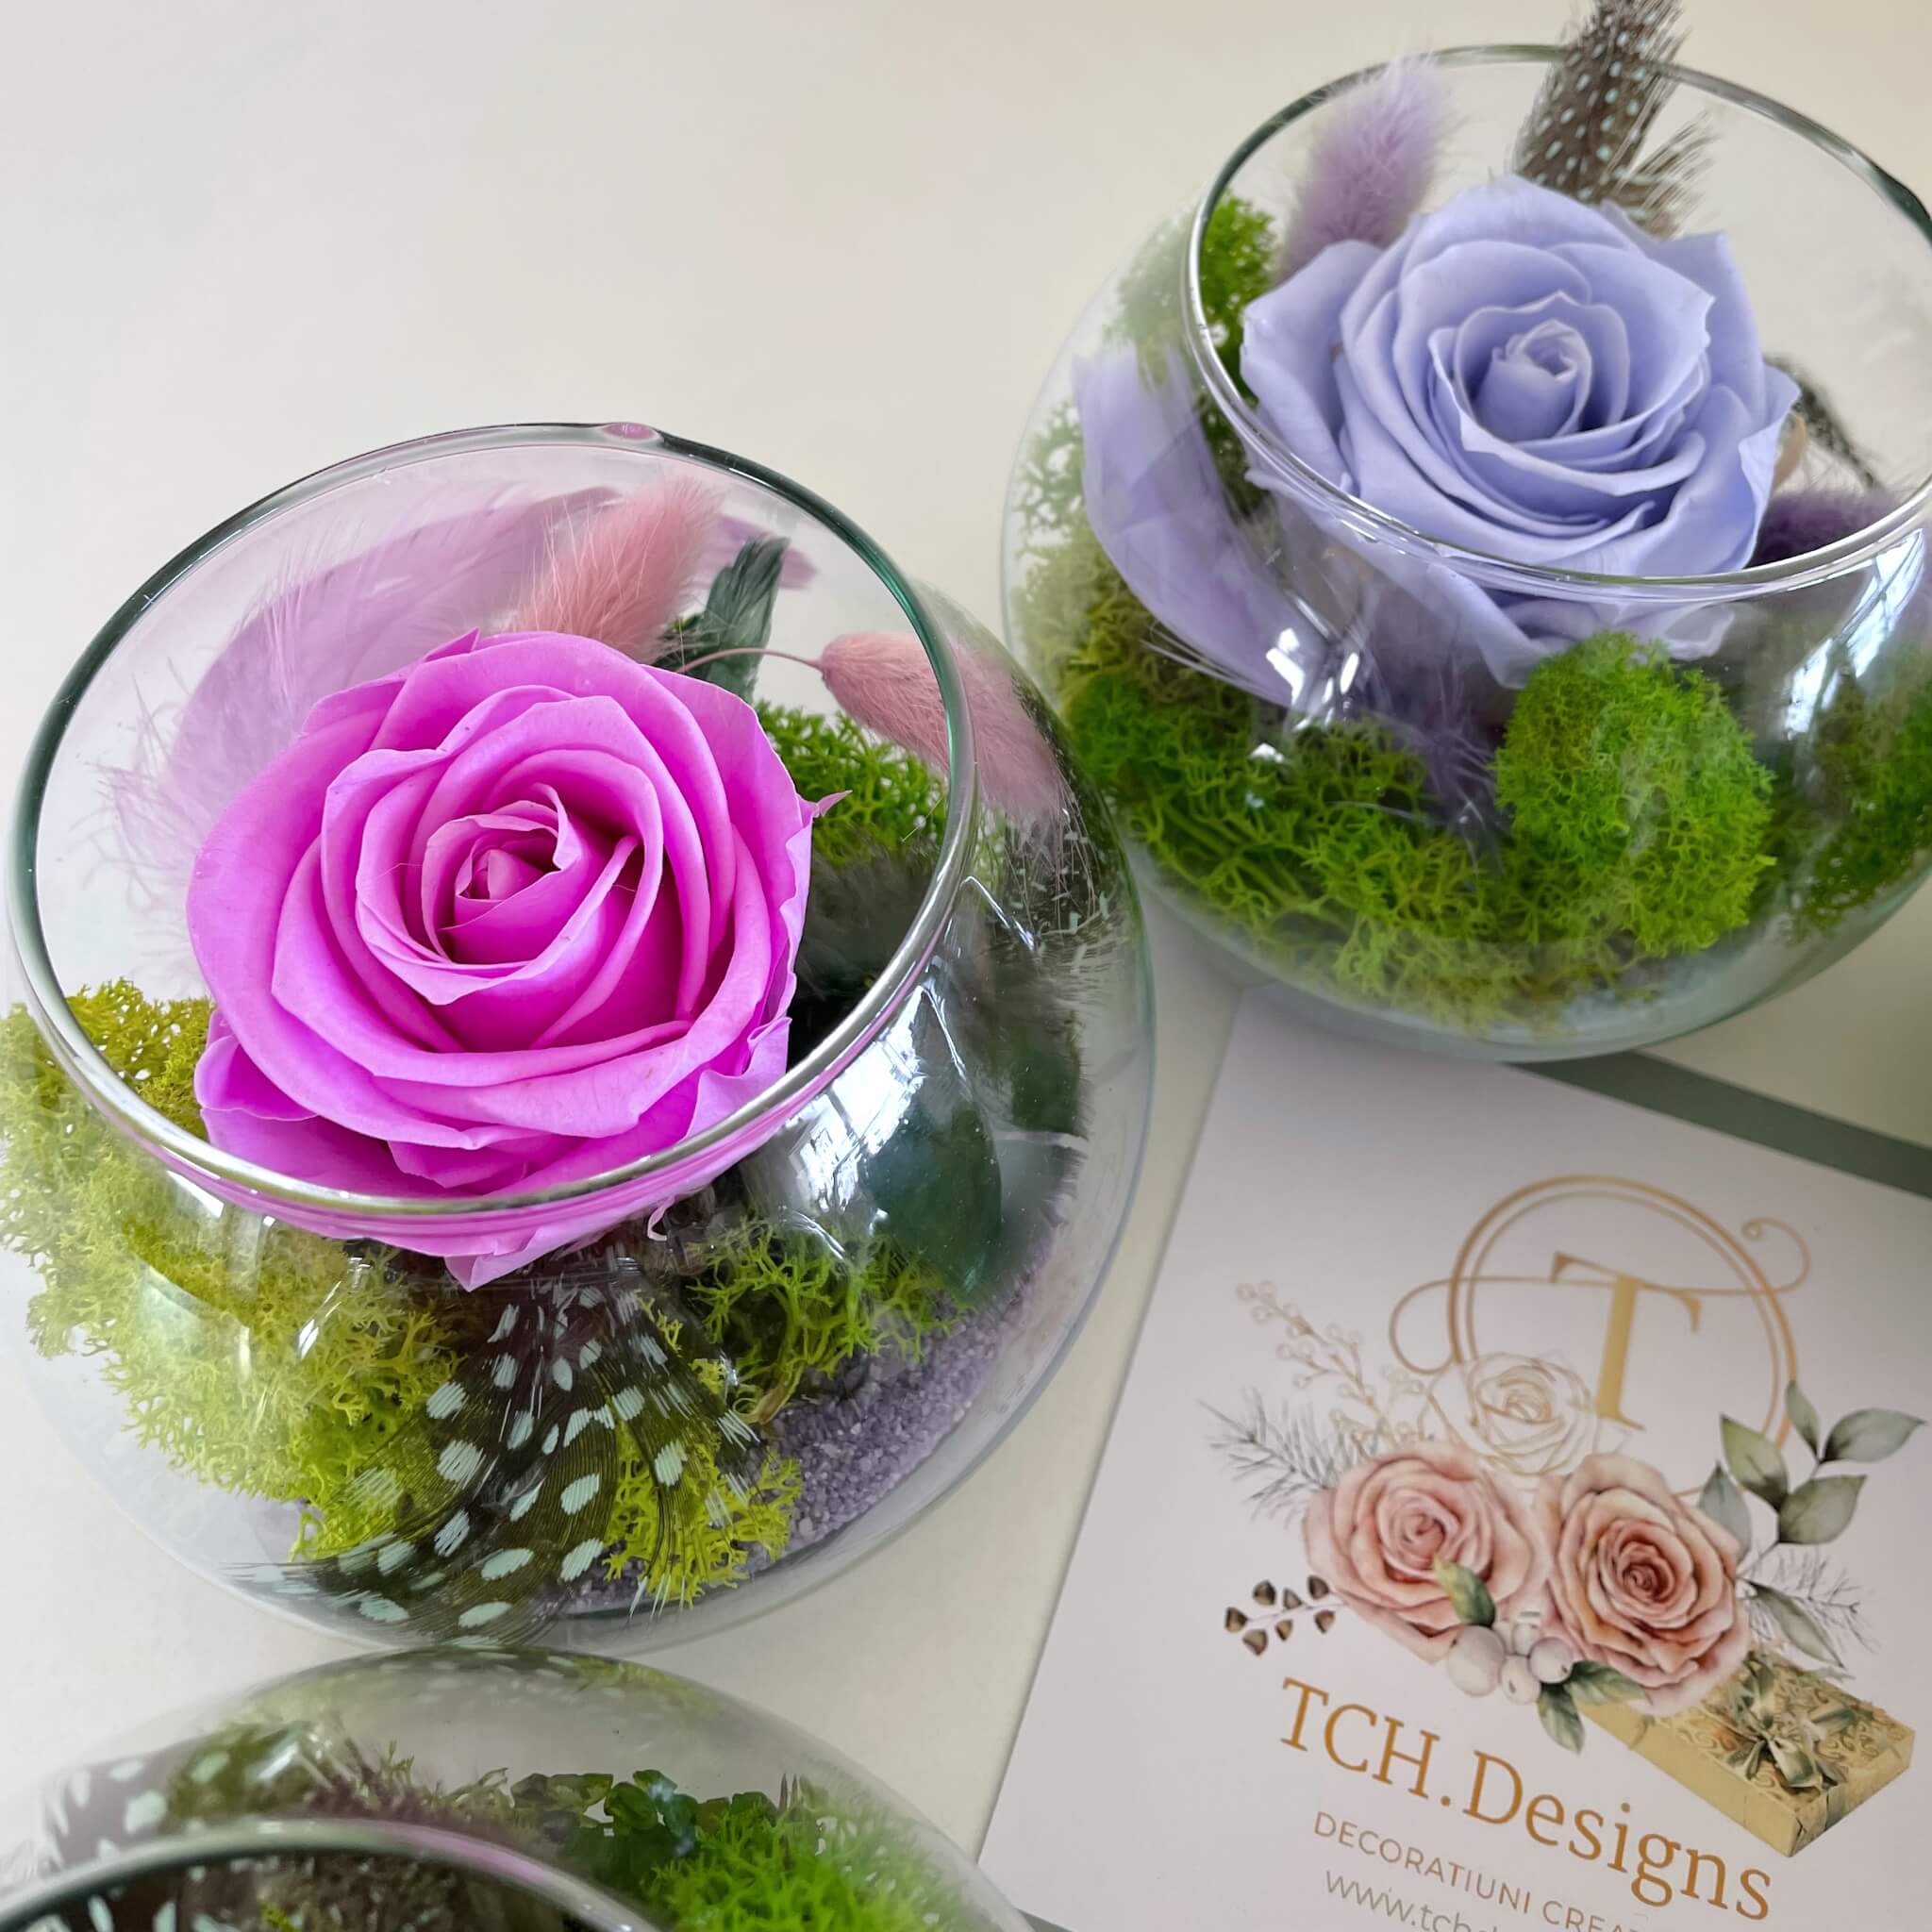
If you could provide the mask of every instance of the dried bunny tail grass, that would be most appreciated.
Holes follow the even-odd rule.
[[[946,725],[942,702],[931,666],[917,641],[908,633],[852,633],[832,640],[820,655],[819,671],[836,701],[855,721],[918,757],[937,773],[948,770]],[[982,787],[992,805],[1025,819],[1042,820],[1061,810],[1066,788],[1055,758],[1007,672],[969,649],[955,656],[974,729]]]
[[[1680,0],[1596,0],[1589,14],[1573,28],[1514,144],[1509,162],[1510,172],[1589,204],[1614,203],[1653,233],[1672,233],[1689,210],[1691,191],[1708,142],[1708,130],[1692,125],[1671,139],[1648,163],[1640,163],[1641,152],[1675,84],[1674,63],[1686,37]]]
[[[541,579],[517,605],[505,627],[522,631],[551,631],[596,640],[646,663],[658,656],[665,628],[684,606],[710,551],[718,517],[717,495],[704,485],[680,478],[595,511],[566,548],[555,552]]]
[[[1439,68],[1428,57],[1405,57],[1389,64],[1339,97],[1315,138],[1305,175],[1299,187],[1279,261],[1280,280],[1295,274],[1333,243],[1353,239],[1386,247],[1397,240],[1426,196],[1450,123],[1449,97]]]

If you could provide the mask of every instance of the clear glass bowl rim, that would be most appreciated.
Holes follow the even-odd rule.
[[[31,1009],[60,1063],[96,1107],[145,1145],[160,1148],[176,1172],[212,1175],[272,1205],[281,1203],[391,1222],[400,1229],[449,1216],[534,1208],[583,1198],[684,1166],[730,1138],[782,1121],[823,1091],[883,1028],[924,972],[968,867],[978,807],[974,725],[951,647],[917,588],[865,532],[824,499],[779,473],[726,451],[638,425],[539,424],[481,426],[408,440],[320,469],[256,501],[208,530],[154,573],[111,616],[61,683],[31,742],[16,799],[7,872],[8,924]],[[160,1116],[114,1073],[71,1013],[51,961],[35,887],[36,858],[44,796],[69,722],[91,685],[148,608],[217,551],[282,514],[371,475],[455,455],[555,446],[588,446],[668,456],[762,488],[799,510],[862,562],[897,603],[934,670],[943,705],[950,773],[947,809],[934,870],[917,912],[877,981],[842,1023],[782,1077],[730,1116],[657,1154],[553,1190],[431,1199],[365,1194],[307,1183],[225,1153]]]
[[[658,1923],[575,1874],[512,1847],[450,1829],[378,1818],[338,1820],[290,1817],[238,1820],[153,1840],[35,1880],[24,1890],[0,1898],[0,1932],[32,1932],[56,1913],[75,1907],[83,1897],[172,1871],[277,1856],[341,1856],[403,1858],[463,1873],[541,1899],[595,1932],[665,1932]]]
[[[1200,263],[1207,224],[1241,168],[1273,138],[1345,89],[1385,70],[1386,61],[1334,79],[1302,95],[1257,127],[1222,165],[1194,210],[1183,267],[1182,304],[1189,358],[1217,409],[1235,425],[1247,448],[1259,454],[1298,494],[1317,498],[1326,515],[1350,525],[1365,541],[1389,542],[1409,554],[1445,563],[1495,589],[1600,597],[1607,591],[1636,604],[1718,602],[1824,582],[1872,560],[1932,512],[1932,473],[1919,481],[1885,517],[1838,542],[1806,556],[1730,573],[1681,577],[1617,576],[1524,564],[1432,536],[1341,490],[1279,441],[1228,375],[1215,347],[1202,295]],[[1932,215],[1918,196],[1858,149],[1809,116],[1742,86],[1689,67],[1673,68],[1679,84],[1772,123],[1826,154],[1905,216],[1932,246]],[[1550,65],[1564,50],[1553,43],[1501,43],[1448,48],[1430,57],[1440,66],[1457,68],[1522,64]]]

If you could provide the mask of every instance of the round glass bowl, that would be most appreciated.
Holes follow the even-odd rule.
[[[374,454],[293,485],[213,530],[135,594],[84,656],[35,741],[14,833],[9,908],[18,989],[0,1024],[0,1263],[10,1334],[47,1408],[122,1505],[194,1568],[305,1619],[365,1641],[514,1642],[541,1627],[561,1647],[647,1648],[779,1602],[874,1547],[960,1479],[1022,1411],[1078,1327],[1107,1265],[1138,1169],[1149,1097],[1150,991],[1136,898],[1106,814],[1064,753],[1046,708],[983,628],[901,575],[829,506],[754,465],[633,425],[469,431]],[[322,700],[527,608],[528,588],[666,490],[699,492],[709,522],[676,618],[650,645],[694,678],[725,666],[816,818],[786,1053],[672,1146],[538,1192],[369,1194],[273,1170],[208,1141],[193,1081],[211,1017],[183,908],[208,829]],[[517,886],[546,863],[521,821],[489,862]]]
[[[854,1767],[787,1724],[713,1690],[641,1667],[557,1653],[424,1651],[333,1665],[187,1711],[51,1778],[0,1814],[0,1932],[165,1932],[212,1926],[308,1932],[1025,1932],[1025,1924],[944,1837]]]
[[[1113,804],[1143,876],[1173,908],[1338,1028],[1454,1054],[1534,1060],[1627,1049],[1705,1025],[1796,984],[1858,943],[1916,888],[1932,855],[1932,594],[1924,581],[1932,500],[1932,221],[1912,194],[1824,129],[1740,88],[1684,73],[1654,134],[1659,148],[1693,123],[1706,130],[1684,229],[1726,234],[1767,356],[1801,386],[1750,564],[1725,575],[1663,580],[1520,566],[1399,519],[1342,490],[1285,439],[1241,377],[1244,315],[1275,283],[1298,192],[1356,84],[1342,81],[1300,99],[1241,143],[1193,212],[1161,227],[1092,305],[1048,378],[1016,462],[1004,527],[1008,634],[1058,708],[1072,750]],[[1550,70],[1555,49],[1500,47],[1441,56],[1445,133],[1424,212],[1497,176]]]

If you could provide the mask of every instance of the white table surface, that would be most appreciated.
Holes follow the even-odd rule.
[[[514,419],[644,419],[758,457],[830,496],[909,568],[995,616],[1001,491],[1034,391],[1078,310],[1160,213],[1191,198],[1235,139],[1304,87],[1420,42],[1415,0],[749,0],[674,8],[662,0],[0,0],[0,778],[9,789],[32,724],[68,662],[129,588],[208,525],[270,488],[341,456],[433,429]],[[1161,1058],[1147,1174],[1100,1307],[1053,1387],[986,1468],[892,1547],[796,1606],[657,1659],[758,1700],[855,1755],[971,1846],[983,1832],[1229,1024],[1234,984],[1184,932],[1156,920]],[[94,1488],[33,1412],[15,1366],[0,1352],[0,1787],[192,1698],[340,1654],[178,1568]],[[1786,999],[1668,1050],[1672,1058],[1900,1136],[1932,1140],[1923,963],[1932,933],[1931,892],[1850,959]],[[1922,190],[1932,182],[1932,11],[1919,0],[1690,0],[1693,57],[1840,126]],[[1425,10],[1433,43],[1549,38],[1563,0],[1440,0]]]

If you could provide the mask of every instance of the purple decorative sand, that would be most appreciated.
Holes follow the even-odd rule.
[[[788,1553],[807,1548],[861,1516],[926,1459],[974,1406],[1011,1337],[1023,1322],[1032,1294],[1030,1281],[996,1308],[927,1341],[918,1362],[882,1357],[858,1391],[844,1399],[797,1405],[780,1413],[772,1426],[775,1446],[800,1463],[802,1492]]]

